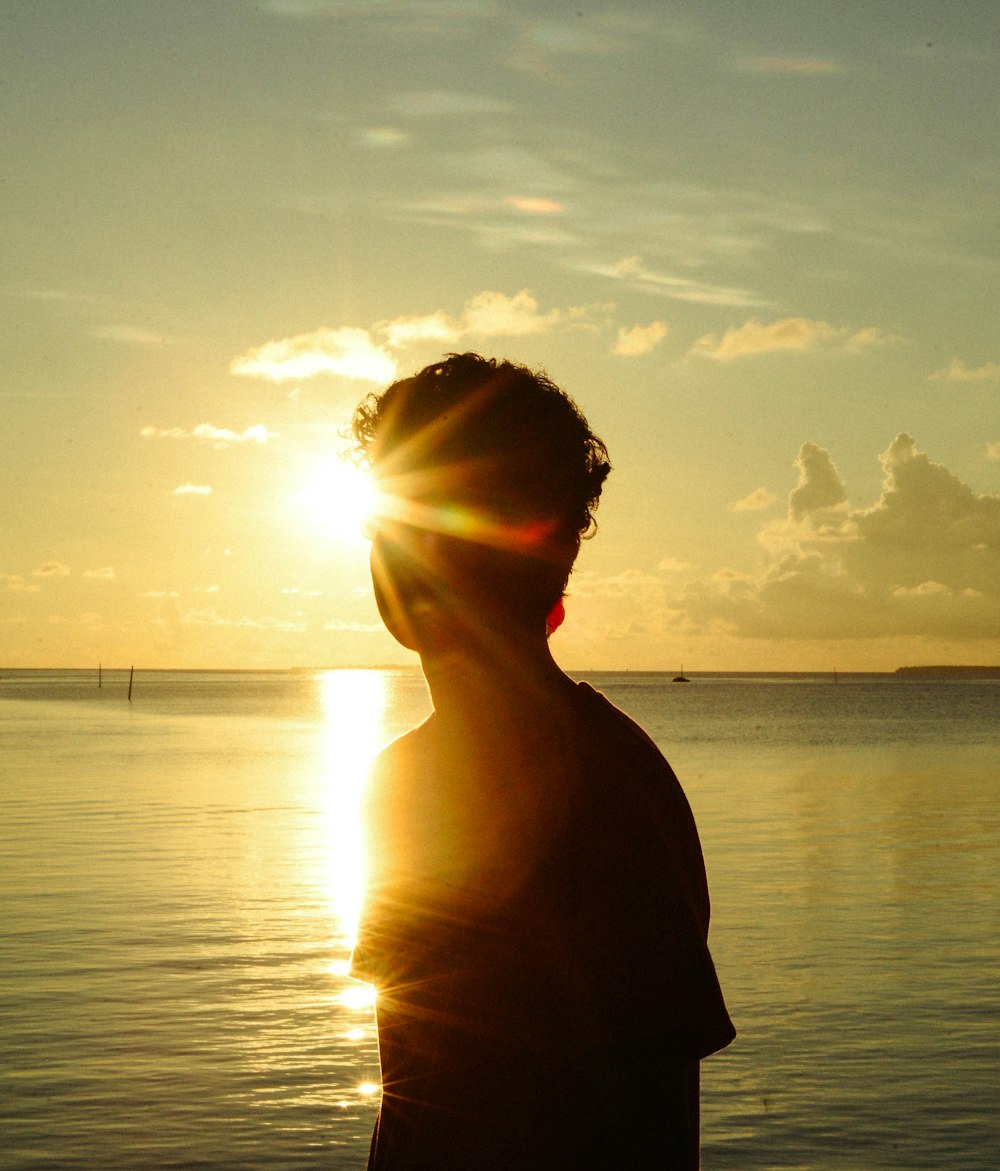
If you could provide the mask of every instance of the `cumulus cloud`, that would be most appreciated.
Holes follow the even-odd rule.
[[[210,443],[218,449],[245,443],[265,444],[278,437],[278,433],[270,430],[263,424],[255,424],[247,427],[241,432],[214,426],[208,423],[202,423],[189,430],[180,427],[162,428],[151,425],[144,426],[139,433],[142,438],[166,438],[187,440],[189,439],[204,443]]]
[[[71,569],[64,564],[56,560],[51,560],[41,564],[33,571],[33,575],[37,577],[57,577],[66,576],[71,573]]]
[[[640,356],[651,352],[666,337],[668,330],[666,323],[660,320],[656,320],[646,325],[635,325],[631,327],[619,327],[612,352],[624,356]]]
[[[968,367],[957,357],[953,357],[948,366],[931,374],[929,379],[937,381],[976,382],[1000,380],[1000,363],[994,362],[988,362],[978,367]]]
[[[978,494],[917,447],[914,437],[902,432],[881,455],[883,482],[880,498],[868,508],[851,508],[840,476],[828,451],[811,442],[803,445],[796,462],[800,478],[790,494],[785,518],[763,525],[758,536],[769,557],[760,573],[728,573],[692,585],[677,602],[678,611],[697,629],[717,628],[719,624],[741,637],[850,639],[905,635],[947,639],[1000,639],[1000,497]]]
[[[778,499],[772,492],[762,485],[745,497],[732,503],[731,508],[736,511],[761,511],[770,507]]]
[[[393,380],[396,370],[395,362],[385,349],[375,343],[366,329],[345,326],[338,328],[321,328],[312,332],[278,340],[273,340],[252,348],[231,362],[230,372],[236,375],[258,376],[277,382],[310,378],[320,375],[335,375],[353,380],[382,384]]]
[[[799,521],[808,516],[815,518],[823,514],[826,510],[838,508],[847,502],[847,494],[832,459],[826,450],[812,443],[806,443],[801,448],[795,464],[799,471],[799,482],[789,497],[789,518]]]
[[[499,292],[485,291],[475,296],[466,304],[463,315],[466,332],[488,337],[497,336],[517,337],[546,332],[566,319],[567,314],[557,309],[540,314],[537,299],[525,289],[511,297]]]
[[[209,495],[213,492],[213,488],[209,485],[198,485],[189,482],[180,485],[173,489],[171,496],[205,496]]]
[[[748,319],[742,326],[728,328],[721,337],[713,333],[702,335],[691,349],[690,355],[710,358],[721,361],[729,361],[748,356],[778,351],[810,351],[822,347],[837,347],[847,352],[856,354],[875,346],[899,339],[884,333],[875,326],[855,331],[845,327],[836,327],[825,321],[799,317],[791,317],[764,323],[755,318]]]

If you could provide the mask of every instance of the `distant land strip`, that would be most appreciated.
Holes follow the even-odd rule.
[[[1000,666],[935,665],[905,666],[896,669],[895,675],[929,678],[940,677],[987,678],[1000,678]]]

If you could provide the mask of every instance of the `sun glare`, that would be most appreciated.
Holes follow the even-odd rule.
[[[315,531],[328,538],[340,540],[363,540],[366,523],[375,507],[376,494],[372,479],[366,471],[354,464],[331,458],[315,469],[302,488],[291,500],[300,517]]]

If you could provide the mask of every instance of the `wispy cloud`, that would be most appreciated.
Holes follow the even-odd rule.
[[[202,423],[190,430],[178,427],[164,428],[148,425],[142,428],[139,433],[142,438],[164,438],[196,441],[211,444],[217,448],[225,448],[235,445],[248,443],[265,444],[278,437],[278,433],[270,430],[263,424],[250,425],[240,433],[227,428],[217,427],[208,423]]]
[[[481,116],[493,116],[509,113],[513,107],[509,101],[478,93],[447,90],[420,90],[400,93],[391,101],[390,106],[397,114],[411,118],[417,117],[432,118],[470,115]]]
[[[43,563],[36,568],[33,572],[33,576],[40,577],[57,577],[68,576],[71,572],[71,568],[59,561],[55,560],[51,560]]]
[[[174,488],[170,494],[173,496],[206,496],[212,494],[213,488],[209,485],[200,485],[192,483],[185,483]]]
[[[783,56],[755,56],[741,59],[736,66],[742,71],[768,75],[791,76],[827,76],[845,72],[846,66],[841,62],[827,58]]]
[[[86,570],[82,573],[84,578],[97,580],[108,581],[115,579],[116,573],[114,567],[108,566],[101,568]]]
[[[378,622],[368,623],[354,621],[330,620],[322,626],[324,631],[351,633],[379,633],[384,632],[384,625]]]
[[[735,511],[761,511],[768,508],[777,501],[778,497],[765,487],[761,486],[748,495],[732,503],[731,508]]]
[[[744,288],[719,285],[648,268],[637,255],[627,256],[612,264],[592,264],[580,266],[585,271],[625,283],[631,287],[657,293],[684,302],[711,305],[753,307],[765,304],[751,291]]]
[[[728,328],[721,336],[714,333],[708,333],[699,338],[689,352],[689,356],[698,356],[723,361],[729,361],[748,356],[780,351],[807,352],[821,347],[838,348],[848,353],[857,354],[878,345],[886,344],[897,339],[873,326],[856,331],[846,327],[836,327],[825,321],[799,317],[791,317],[764,323],[753,317],[740,326]]]
[[[7,591],[31,593],[39,592],[40,587],[33,583],[28,582],[22,574],[0,573],[0,583]]]
[[[308,631],[308,623],[295,619],[268,616],[256,617],[245,615],[236,618],[221,614],[211,606],[206,608],[189,610],[180,615],[180,622],[185,625],[241,628],[246,629],[269,630],[298,634]]]
[[[99,339],[131,345],[160,347],[169,343],[170,339],[165,335],[147,328],[122,324],[113,324],[97,327],[91,330],[91,336]]]
[[[652,352],[667,335],[668,329],[666,322],[656,320],[646,325],[637,325],[619,328],[612,352],[622,356],[640,356]]]
[[[994,362],[988,362],[978,367],[968,367],[959,357],[953,357],[948,366],[931,374],[930,379],[936,381],[971,382],[978,382],[1000,380],[1000,363]]]
[[[563,213],[566,209],[564,204],[550,198],[526,196],[509,195],[503,200],[507,205],[521,212],[537,215],[555,215]]]

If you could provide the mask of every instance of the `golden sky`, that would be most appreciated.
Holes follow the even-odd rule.
[[[613,457],[597,538],[584,547],[554,650],[567,668],[888,670],[912,662],[1000,662],[1000,381],[998,191],[1000,8],[991,0],[946,4],[923,0],[569,4],[491,0],[87,0],[10,0],[0,6],[0,206],[4,227],[0,330],[0,666],[286,667],[410,662],[381,628],[368,585],[366,544],[342,523],[353,487],[335,468],[343,427],[359,397],[449,351],[466,348],[543,367],[580,402]]]

